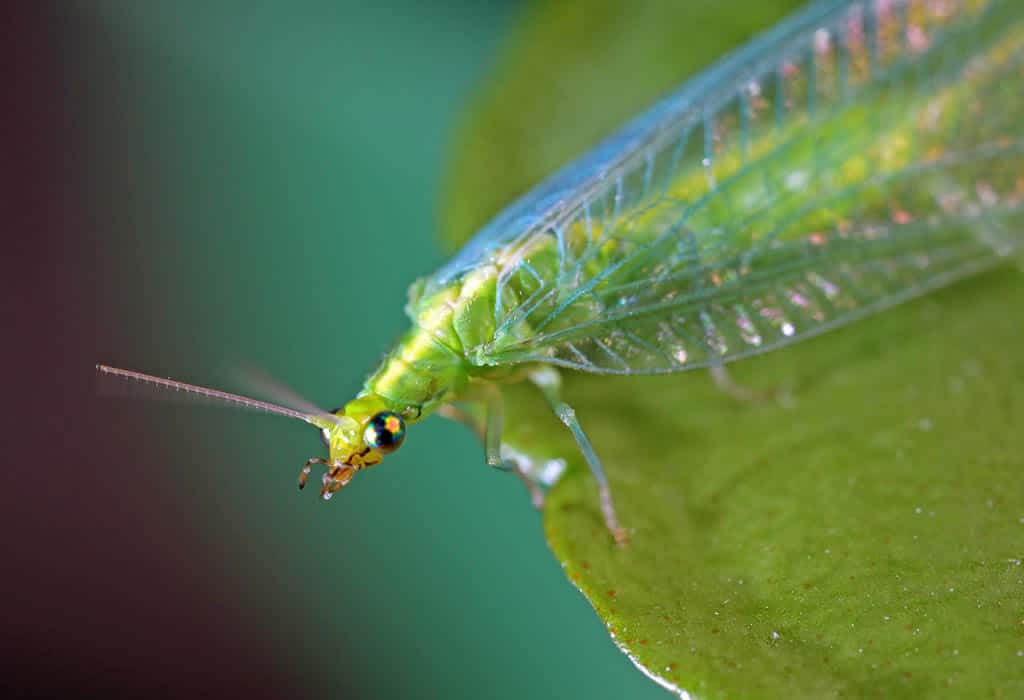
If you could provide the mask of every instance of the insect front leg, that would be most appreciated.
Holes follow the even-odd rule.
[[[544,491],[533,481],[528,472],[531,465],[522,455],[507,456],[502,446],[502,437],[504,425],[504,401],[500,390],[492,384],[487,383],[477,387],[475,399],[483,406],[484,412],[482,419],[462,405],[454,404],[447,404],[438,409],[441,415],[465,425],[478,435],[484,444],[485,460],[488,465],[497,469],[514,473],[524,485],[530,494],[532,504],[537,508],[542,508],[544,501]]]
[[[622,544],[629,540],[626,531],[619,523],[614,506],[610,487],[603,467],[588,438],[582,428],[573,409],[560,398],[561,378],[553,367],[542,366],[530,372],[529,378],[540,390],[560,420],[568,427],[599,486],[600,505],[605,524],[617,543]]]
[[[504,427],[504,398],[497,386],[488,383],[489,390],[485,399],[486,413],[484,437],[485,455],[488,465],[500,469],[511,469],[525,486],[530,494],[533,505],[537,508],[542,508],[544,501],[544,492],[530,477],[519,458],[505,459],[502,449],[502,438]]]
[[[323,458],[316,457],[308,459],[302,469],[298,481],[298,489],[304,489],[314,464],[322,465],[328,468],[323,476],[320,497],[328,501],[337,491],[350,482],[357,468],[347,465],[340,465]]]
[[[323,465],[328,467],[332,466],[330,461],[319,457],[317,457],[308,459],[301,471],[298,481],[298,489],[304,489],[311,471],[312,466],[315,464]]]

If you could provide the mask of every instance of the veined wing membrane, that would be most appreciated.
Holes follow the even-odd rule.
[[[589,320],[536,335],[497,354],[501,362],[544,362],[593,372],[619,374],[673,372],[732,361],[801,340],[998,264],[1003,258],[977,232],[979,226],[997,232],[1024,225],[1024,209],[1018,208],[995,215],[989,212],[975,216],[945,217],[888,228],[875,227],[778,247],[770,264],[752,266],[746,275],[739,274],[740,259],[686,285],[696,290],[675,295],[670,282],[656,283],[659,292],[643,295],[648,304],[624,305]]]
[[[624,374],[678,371],[737,359],[812,335],[995,264],[1024,245],[1024,123],[1021,92],[1024,58],[1024,7],[998,1],[958,4],[977,13],[886,64],[880,55],[859,68],[855,53],[824,45],[816,32],[812,62],[789,46],[772,97],[807,101],[831,80],[836,104],[779,115],[757,129],[756,96],[770,88],[742,86],[735,100],[718,100],[715,112],[698,110],[703,159],[688,152],[690,136],[634,162],[641,164],[629,173],[610,176],[607,196],[583,204],[577,217],[524,238],[504,252],[497,305],[497,330],[492,341],[471,351],[480,365],[540,361],[591,371]],[[629,206],[627,196],[639,178],[648,197]],[[668,179],[651,164],[668,160],[679,175]],[[858,90],[856,100],[837,97]]]

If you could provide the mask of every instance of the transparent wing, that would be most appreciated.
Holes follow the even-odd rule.
[[[729,362],[796,342],[993,266],[1001,260],[991,247],[971,235],[980,220],[967,217],[909,224],[897,230],[875,227],[777,249],[777,258],[741,270],[744,264],[738,257],[732,266],[720,265],[718,273],[682,274],[675,280],[664,278],[652,281],[653,290],[616,309],[575,324],[551,324],[550,330],[518,341],[480,348],[482,364],[544,362],[597,373],[626,374],[673,372]],[[1002,222],[987,218],[983,225],[997,227]],[[611,293],[636,292],[633,286]],[[1017,224],[1024,223],[1018,211]]]
[[[479,365],[542,361],[598,372],[628,373],[673,371],[731,360],[803,338],[992,265],[1024,244],[1020,207],[1024,194],[1024,71],[1024,4],[1011,0],[866,0],[818,3],[700,77],[499,217],[426,285],[436,288],[483,264],[492,263],[498,271],[494,339],[469,351]]]
[[[502,249],[522,242],[538,232],[577,217],[586,201],[600,198],[617,172],[633,169],[651,153],[674,141],[692,120],[694,114],[710,104],[708,98],[719,100],[732,90],[736,81],[756,77],[761,64],[779,50],[801,40],[822,24],[830,21],[847,6],[858,4],[845,0],[819,0],[805,10],[792,16],[686,84],[639,116],[596,147],[569,164],[502,211],[475,235],[440,269],[425,281],[425,294],[439,290],[466,273],[494,260]],[[667,162],[659,162],[652,175],[666,176]]]

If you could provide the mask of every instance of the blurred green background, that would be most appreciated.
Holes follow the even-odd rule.
[[[521,9],[515,3],[466,1],[357,3],[139,2],[108,0],[75,4],[64,47],[74,111],[83,133],[81,160],[89,223],[99,231],[80,290],[78,322],[89,326],[81,367],[100,361],[238,390],[231,366],[253,364],[328,409],[347,401],[407,323],[402,313],[407,284],[445,260],[437,240],[442,174],[465,109]],[[96,654],[96,675],[109,666],[111,688],[208,689],[206,677],[262,679],[249,694],[374,697],[663,697],[614,646],[584,599],[570,586],[543,540],[540,517],[515,479],[485,468],[477,439],[457,425],[434,419],[413,430],[403,450],[360,478],[328,505],[294,487],[302,461],[323,451],[317,435],[304,425],[264,415],[163,402],[100,401],[89,409],[110,487],[95,493],[95,511],[118,558],[92,564],[102,596],[87,610],[75,654]]]

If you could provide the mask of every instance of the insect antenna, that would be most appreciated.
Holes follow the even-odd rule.
[[[251,364],[240,362],[236,362],[231,369],[231,373],[242,388],[257,395],[262,395],[274,401],[281,406],[312,415],[332,415],[309,401],[292,389]]]
[[[279,405],[224,391],[187,383],[168,378],[164,378],[135,371],[98,364],[95,369],[102,375],[137,382],[164,389],[232,404],[237,406],[259,410],[269,413],[294,418],[309,423],[313,417],[324,418],[337,422],[337,417],[314,407],[312,411],[305,412]]]

